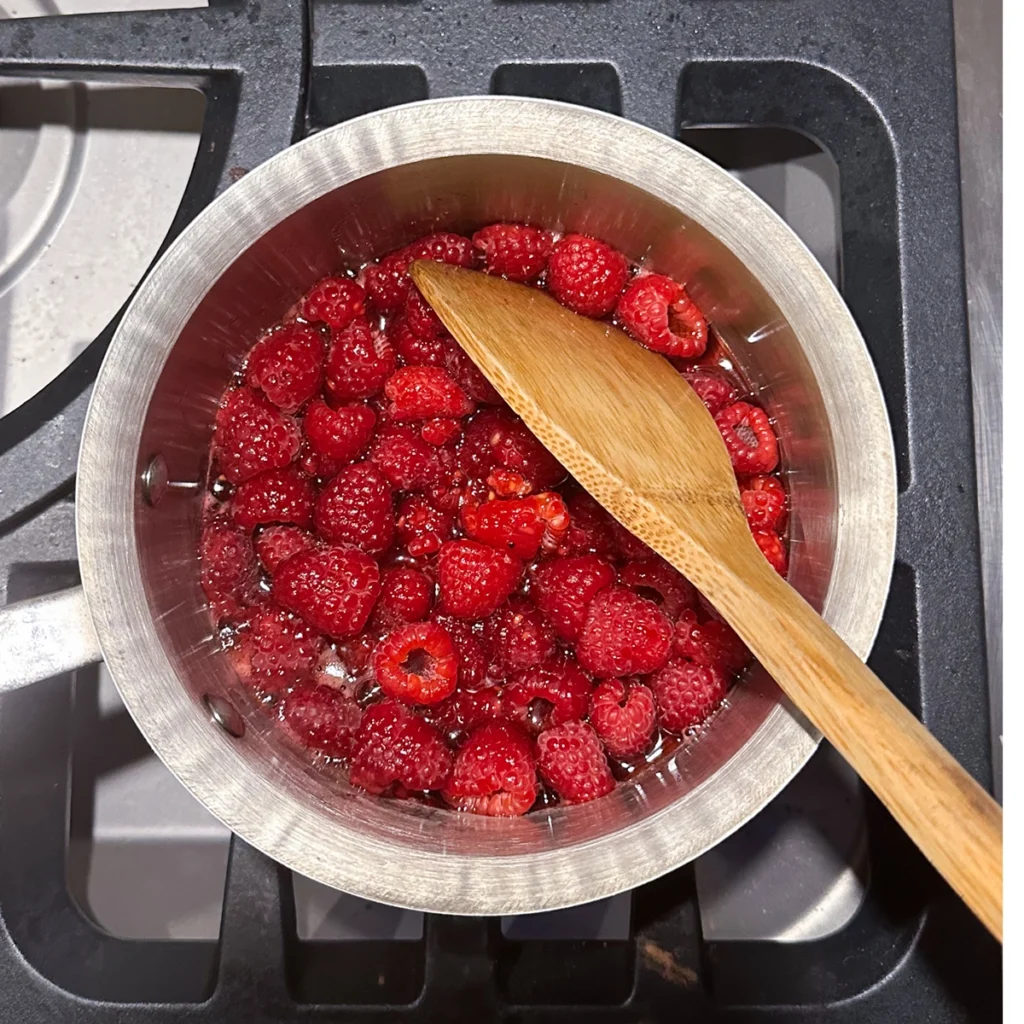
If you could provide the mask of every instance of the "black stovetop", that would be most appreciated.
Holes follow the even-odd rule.
[[[964,765],[987,786],[991,772],[960,216],[951,6],[931,0],[354,0],[305,6],[295,0],[253,0],[201,9],[0,21],[0,73],[193,81],[206,92],[207,112],[196,164],[169,238],[216,194],[267,157],[314,130],[380,107],[433,96],[496,92],[542,96],[599,107],[674,135],[697,126],[768,125],[788,127],[814,138],[839,165],[842,290],[878,367],[897,443],[900,522],[893,589],[870,664]],[[66,862],[72,679],[63,677],[3,698],[0,731],[0,1022],[355,1021],[666,1021],[998,1021],[1000,951],[869,796],[869,895],[849,924],[828,938],[796,943],[704,941],[691,866],[634,891],[629,940],[511,941],[494,921],[428,916],[422,940],[327,943],[297,939],[289,873],[234,839],[219,942],[130,941],[105,934],[84,919],[68,892]],[[74,580],[73,477],[84,408],[113,324],[60,377],[0,423],[0,599],[15,599]]]

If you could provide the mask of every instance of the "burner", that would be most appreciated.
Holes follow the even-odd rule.
[[[951,16],[924,1],[772,4],[757,1],[651,0],[641,22],[629,0],[380,0],[312,4],[313,35],[300,0],[225,3],[197,10],[152,11],[153,2],[121,2],[122,13],[0,23],[0,71],[20,78],[0,85],[0,413],[0,602],[36,595],[74,583],[73,472],[87,394],[121,305],[156,252],[222,188],[301,135],[378,108],[433,96],[492,92],[549,97],[618,113],[680,138],[732,171],[786,218],[844,292],[878,367],[897,442],[901,527],[893,589],[870,664],[968,769],[987,784],[991,773],[963,287]],[[234,838],[188,796],[137,735],[102,666],[4,696],[0,726],[0,954],[1,1021],[303,1021],[323,1003],[331,1020],[417,1020],[692,1019],[999,1019],[999,951],[846,768],[827,747],[764,812],[702,859],[632,893],[559,913],[492,920],[445,918],[372,905],[292,875]],[[10,14],[51,13],[39,0],[0,0]],[[114,79],[113,87],[60,83],[78,76]],[[926,26],[906,45],[906,24]]]

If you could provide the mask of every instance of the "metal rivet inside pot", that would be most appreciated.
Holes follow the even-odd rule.
[[[204,705],[210,713],[210,719],[230,735],[237,738],[242,736],[245,731],[245,723],[238,711],[224,698],[206,693],[202,699]]]
[[[168,485],[168,473],[166,463],[162,455],[158,454],[152,457],[144,469],[141,478],[143,498],[151,507],[155,507],[164,495]]]

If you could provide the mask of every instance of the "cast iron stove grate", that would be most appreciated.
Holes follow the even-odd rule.
[[[429,97],[494,92],[542,96],[600,107],[701,145],[693,126],[776,125],[806,133],[831,153],[841,172],[842,290],[866,338],[881,377],[896,439],[900,489],[898,565],[872,665],[981,782],[991,784],[960,219],[952,11],[929,0],[450,0],[349,0],[306,7],[295,0],[255,0],[200,9],[0,21],[0,73],[189,82],[203,89],[208,107],[197,161],[169,239],[232,180],[305,134],[372,109]],[[869,797],[871,884],[864,906],[844,929],[826,938],[802,943],[704,942],[691,867],[634,891],[631,938],[626,941],[510,941],[493,921],[429,916],[421,942],[298,942],[289,874],[241,842],[233,840],[219,942],[140,942],[114,938],[89,925],[67,892],[65,858],[73,681],[63,677],[4,697],[0,736],[0,1020],[16,1022],[339,1021],[737,1021],[995,1021],[999,1016],[999,951]],[[5,600],[17,599],[74,581],[73,476],[83,414],[113,324],[54,382],[0,423],[0,561]]]

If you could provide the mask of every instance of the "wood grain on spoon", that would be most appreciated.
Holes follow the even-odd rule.
[[[798,594],[768,565],[749,532],[728,454],[713,419],[689,385],[664,358],[641,347],[616,328],[571,313],[543,292],[476,272],[420,260],[411,266],[411,277],[447,327],[514,410],[592,495],[627,527],[684,574],[712,601],[790,698],[844,756],[983,923],[997,938],[1002,939],[1002,813],[1000,807],[959,765]]]

